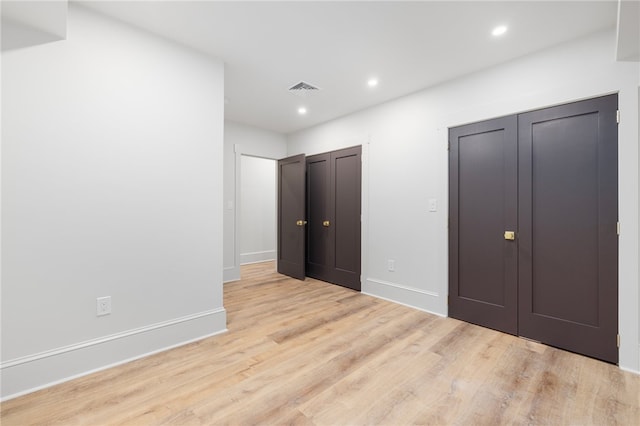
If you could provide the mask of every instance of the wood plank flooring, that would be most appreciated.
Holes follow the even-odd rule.
[[[290,424],[311,425],[417,424],[450,425],[542,424],[563,425],[640,425],[640,377],[605,363],[448,318],[443,318],[311,279],[301,282],[276,274],[273,262],[242,267],[242,281],[225,284],[224,293],[229,332],[2,403],[0,417],[2,426],[53,424],[90,425],[122,424],[129,425],[218,425]]]

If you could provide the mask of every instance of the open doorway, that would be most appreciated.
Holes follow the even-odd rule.
[[[240,187],[238,231],[238,240],[240,265],[276,260],[276,201],[277,197],[276,176],[276,160],[251,156],[243,154],[240,158]]]
[[[263,262],[272,262],[275,271],[276,249],[276,201],[277,197],[276,176],[276,161],[272,159],[252,156],[245,154],[241,154],[239,159],[238,202],[237,243],[238,257],[240,266]]]

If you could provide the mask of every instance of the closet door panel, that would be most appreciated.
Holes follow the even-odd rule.
[[[618,238],[616,230],[618,194],[617,171],[617,94],[524,113],[519,116],[519,224],[520,228],[519,257],[519,335],[558,347],[615,363],[619,360],[616,339],[618,324]]]
[[[505,238],[505,232],[517,232],[517,121],[515,115],[467,125],[450,129],[450,177],[449,274],[450,278],[449,297],[449,316],[512,334],[517,334],[517,241]]]
[[[330,223],[329,228],[334,241],[330,254],[333,270],[335,283],[357,290],[361,287],[360,275],[361,263],[361,147],[354,147],[330,153],[332,168],[331,177],[332,181],[330,203],[332,214],[329,219]]]
[[[330,172],[331,166],[330,153],[311,156],[307,157],[307,243],[306,247],[307,269],[307,276],[329,282],[333,281],[330,252],[333,244],[329,228],[322,225],[329,215],[330,209]]]
[[[277,268],[278,272],[301,280],[305,280],[305,247],[306,233],[304,224],[305,220],[305,202],[306,198],[305,183],[305,174],[306,164],[304,154],[278,160],[278,255]]]

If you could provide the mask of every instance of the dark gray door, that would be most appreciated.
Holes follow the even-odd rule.
[[[330,216],[331,157],[330,152],[307,157],[307,210],[308,214],[307,237],[307,276],[329,282],[333,281],[330,263],[333,240],[330,226],[326,226]]]
[[[617,227],[617,94],[519,115],[519,242],[520,252],[519,275],[519,333],[523,336],[614,363],[619,360],[616,339],[618,324],[617,291],[618,287],[617,264],[618,260]]]
[[[450,130],[449,235],[449,273],[450,279],[449,302],[449,316],[512,334],[517,334],[517,247],[514,241],[505,239],[504,231],[516,231],[517,223],[517,146],[515,142],[517,135],[517,119],[512,116],[459,127]]]
[[[359,291],[361,287],[361,152],[361,146],[326,153],[307,157],[307,212],[309,222],[307,232],[307,276],[340,285]]]
[[[617,156],[617,94],[450,129],[450,227],[449,231],[450,267],[450,316],[540,341],[544,343],[614,363],[618,361],[617,338],[618,317]]]
[[[305,212],[305,155],[298,155],[278,161],[278,257],[277,266],[278,272],[301,280],[305,280],[305,242],[306,236],[305,227],[306,223]]]
[[[333,270],[333,282],[340,285],[359,291],[361,291],[361,152],[361,146],[331,152],[330,212],[329,223],[330,237],[334,240],[333,249],[330,253],[330,264]]]

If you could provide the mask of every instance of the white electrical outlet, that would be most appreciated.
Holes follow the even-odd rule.
[[[388,271],[392,272],[395,271],[395,260],[391,259],[389,259],[388,262]]]
[[[111,314],[111,299],[110,295],[105,297],[99,297],[96,299],[97,303],[97,308],[96,315],[98,316],[102,316]]]
[[[437,210],[437,199],[430,199],[428,200],[429,210],[431,212],[436,212]]]

